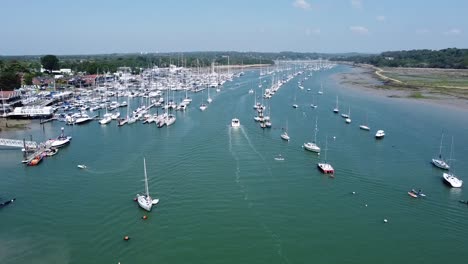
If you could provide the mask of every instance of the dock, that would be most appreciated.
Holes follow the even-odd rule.
[[[48,119],[42,120],[40,120],[40,124],[42,124],[47,123],[58,119],[55,117],[53,117]]]

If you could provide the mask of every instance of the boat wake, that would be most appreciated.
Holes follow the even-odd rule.
[[[242,133],[246,140],[247,140],[248,144],[253,151],[264,161],[265,161],[265,159],[256,149],[251,142],[250,139],[242,126],[240,128],[242,132]]]
[[[283,259],[285,263],[291,263],[287,257],[283,255],[282,242],[280,237],[274,232],[261,220],[263,217],[258,211],[253,209],[254,203],[250,201],[247,190],[241,179],[240,174],[241,171],[240,166],[240,160],[238,154],[233,150],[232,137],[233,129],[230,127],[228,132],[229,136],[229,150],[231,154],[236,162],[235,180],[239,187],[240,191],[243,195],[244,200],[248,202],[248,207],[254,215],[259,224],[262,228],[271,238],[277,253],[279,257]],[[245,132],[243,127],[239,127],[250,148],[265,162],[265,158],[260,154],[252,144],[248,136]],[[266,167],[271,177],[272,175],[271,169],[267,165]]]

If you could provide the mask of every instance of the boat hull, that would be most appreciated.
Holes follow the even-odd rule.
[[[321,149],[316,144],[312,143],[305,143],[303,146],[305,150],[317,153],[319,153]]]
[[[322,173],[327,174],[334,174],[334,169],[330,164],[326,163],[318,163],[317,166]]]
[[[446,184],[447,184],[452,187],[457,188],[463,187],[462,186],[463,181],[458,179],[457,177],[452,174],[447,173],[443,173],[443,178]]]
[[[450,167],[445,161],[436,159],[432,159],[431,163],[435,166],[441,169],[448,170],[449,170]]]
[[[153,203],[153,199],[152,201],[151,197],[146,197],[146,195],[137,195],[137,201],[140,207],[145,210],[147,211],[151,211]]]

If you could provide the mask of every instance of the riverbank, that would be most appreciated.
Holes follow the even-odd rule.
[[[442,69],[400,68],[378,68],[371,65],[359,64],[361,65],[352,65],[350,71],[338,73],[331,76],[333,80],[346,88],[363,90],[374,95],[395,98],[409,99],[468,110],[468,70]]]
[[[28,126],[31,122],[28,120],[22,120],[12,119],[0,118],[0,132],[5,131],[14,130],[18,130],[27,129],[30,127]]]

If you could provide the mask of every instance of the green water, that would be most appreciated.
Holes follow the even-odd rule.
[[[468,244],[468,207],[457,202],[468,197],[464,189],[452,189],[443,184],[440,171],[428,162],[437,154],[441,132],[446,134],[443,152],[448,156],[451,136],[455,137],[455,172],[463,179],[468,180],[468,139],[468,116],[466,111],[427,104],[412,100],[377,97],[336,85],[330,75],[350,69],[342,65],[332,70],[316,73],[304,83],[305,91],[297,88],[297,77],[282,87],[271,100],[272,130],[262,130],[253,119],[254,96],[247,91],[257,84],[258,72],[253,71],[229,84],[219,93],[211,92],[213,102],[204,113],[198,109],[200,102],[206,99],[206,93],[192,94],[193,101],[186,113],[177,113],[177,122],[172,126],[159,129],[155,126],[138,123],[118,128],[115,123],[104,127],[95,122],[81,126],[65,126],[65,132],[73,137],[72,143],[36,167],[26,167],[20,163],[21,153],[17,150],[0,150],[0,196],[2,201],[17,196],[15,204],[0,209],[0,263],[239,263],[406,263],[412,261],[419,263],[441,263],[447,260],[462,263],[468,256],[464,246]],[[323,150],[328,135],[328,161],[335,167],[335,179],[320,174],[315,165],[320,157],[301,148],[303,143],[312,140],[316,116],[318,116],[318,141]],[[22,138],[31,134],[38,140],[56,137],[63,123],[35,125],[28,131],[2,132],[1,137]],[[161,202],[148,214],[131,199],[144,188],[143,157],[146,157],[150,193]],[[344,119],[332,112],[337,94],[340,99],[340,109],[345,112],[351,107],[352,124],[346,125]],[[424,199],[411,199],[406,192],[412,188],[422,188],[428,197]],[[280,140],[281,129],[288,123],[290,143]],[[241,120],[241,129],[230,129],[230,120],[236,116]],[[373,137],[377,129],[384,129],[387,136],[378,142]],[[361,131],[358,126],[364,122],[367,114],[371,132]],[[324,85],[324,95],[316,95],[321,81]],[[274,157],[281,152],[286,161],[275,161]],[[86,164],[89,169],[79,170],[76,164]],[[309,106],[313,101],[320,106],[314,110]],[[300,107],[293,110],[294,96]],[[122,240],[125,234],[132,238],[127,243]],[[150,218],[145,221],[140,219],[145,213]]]

